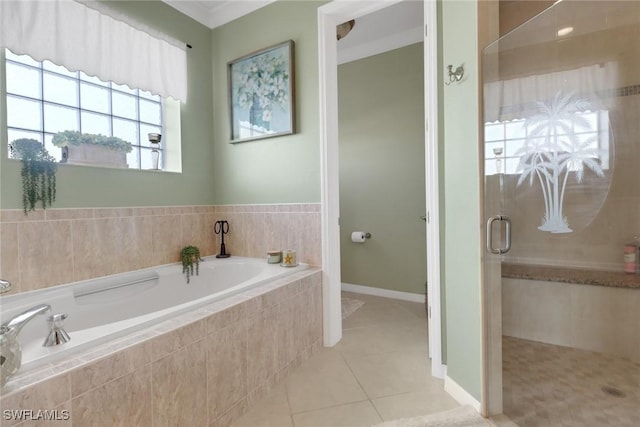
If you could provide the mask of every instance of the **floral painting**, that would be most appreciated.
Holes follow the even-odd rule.
[[[294,42],[290,40],[285,42],[235,60],[228,64],[230,110],[231,128],[231,142],[237,142],[290,134],[294,133],[294,75],[293,71],[294,53]]]

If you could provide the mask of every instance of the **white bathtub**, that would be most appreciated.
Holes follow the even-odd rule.
[[[199,275],[192,276],[188,285],[181,265],[175,264],[152,268],[8,296],[0,297],[2,323],[16,315],[38,304],[50,304],[51,311],[33,318],[21,331],[19,338],[22,349],[22,370],[30,369],[71,356],[76,352],[155,324],[170,317],[175,316],[307,268],[306,264],[286,268],[276,264],[268,264],[266,260],[236,257],[225,259],[207,258],[200,264]],[[71,338],[69,342],[53,347],[42,347],[43,343],[49,332],[46,319],[50,314],[68,313],[64,325]]]

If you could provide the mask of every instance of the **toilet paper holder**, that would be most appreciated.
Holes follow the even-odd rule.
[[[356,231],[351,233],[351,241],[355,243],[363,243],[367,240],[371,238],[372,234],[368,232]]]

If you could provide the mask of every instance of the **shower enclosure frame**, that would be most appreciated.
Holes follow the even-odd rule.
[[[504,216],[508,217],[512,213],[523,210],[522,205],[518,208],[515,198],[515,187],[513,177],[511,177],[511,185],[506,178],[503,185],[503,180],[494,181],[494,186],[499,182],[500,190],[496,190],[494,194],[491,193],[486,175],[485,164],[489,170],[492,165],[488,165],[488,161],[485,154],[485,143],[493,140],[490,138],[485,138],[484,125],[486,121],[494,123],[492,118],[485,120],[486,110],[482,107],[480,117],[481,119],[479,124],[482,130],[480,140],[480,151],[482,155],[480,159],[481,165],[480,169],[481,171],[480,179],[486,182],[482,186],[481,209],[485,221],[483,237],[484,240],[483,245],[487,249],[483,249],[482,275],[483,321],[483,363],[482,370],[483,374],[482,389],[482,411],[484,416],[495,416],[503,413],[502,356],[502,352],[501,343],[503,331],[502,318],[502,283],[501,264],[503,256],[497,249],[503,243],[510,244],[503,239],[507,231],[505,226],[498,226],[500,219],[496,216]],[[566,25],[566,22],[554,15],[547,15],[542,22],[542,24],[550,22],[557,23],[558,28],[553,29],[556,36],[555,30],[558,30],[555,40],[551,37],[545,41],[553,40],[556,44],[549,50],[558,57],[553,56],[549,59],[549,63],[542,64],[538,67],[545,73],[551,74],[558,72],[558,74],[567,71],[585,71],[594,59],[591,55],[582,57],[576,54],[576,58],[564,58],[560,53],[559,43],[579,35],[592,37],[591,40],[595,37],[605,37],[597,32],[600,31],[609,31],[624,27],[628,22],[624,21],[618,22],[612,20],[613,23],[602,24],[602,28],[585,26],[584,22],[576,22],[576,30],[585,32],[578,34],[572,34],[568,39],[561,39],[574,30]],[[578,224],[577,230],[572,230],[574,224],[561,224],[549,225],[548,217],[546,215],[541,222],[537,222],[527,225],[531,229],[538,229],[534,231],[541,235],[554,236],[560,240],[554,240],[561,243],[563,236],[574,236],[573,238],[580,242],[575,236],[591,227],[591,221],[595,222],[598,217],[598,212],[603,208],[605,201],[609,204],[609,187],[614,179],[613,164],[615,160],[619,161],[614,154],[613,145],[619,145],[617,140],[609,146],[608,140],[606,147],[609,150],[605,161],[601,158],[596,158],[601,162],[600,165],[606,164],[608,169],[609,155],[611,156],[611,169],[608,173],[609,184],[599,184],[600,188],[594,187],[593,196],[591,193],[591,187],[589,187],[589,198],[594,200],[589,202],[598,205],[596,209],[591,211],[595,213],[592,219],[584,221],[582,225]],[[616,265],[615,255],[616,253],[616,246],[607,241],[606,251],[601,251],[603,256],[610,256],[610,259],[596,260],[587,257],[583,260],[577,260],[576,256],[561,257],[548,263],[563,266],[587,268],[609,270],[613,270]],[[625,80],[624,73],[622,73],[621,81],[617,82],[612,82],[610,86],[605,85],[601,86],[590,86],[578,87],[583,92],[577,91],[578,98],[586,94],[589,100],[589,95],[598,94],[594,99],[610,97],[613,98],[624,96],[626,85],[634,85],[637,83],[632,79]],[[514,69],[508,69],[509,77],[503,77],[502,72],[502,68],[498,81],[515,77],[520,78],[520,73],[527,78],[532,75],[535,76],[542,71],[533,70],[528,73],[523,72],[522,69],[518,70],[517,59],[519,58],[515,52],[514,46],[518,41],[517,37],[515,44],[513,40],[505,39],[506,35],[498,39],[498,43],[503,42],[512,49],[506,57],[508,64],[514,67]],[[535,98],[539,106],[553,108],[552,102],[556,102],[556,104],[568,104],[569,100],[562,99],[557,95],[560,89],[572,88],[571,84],[559,83],[549,84],[550,92],[541,98]],[[512,35],[519,30],[524,34],[533,34],[532,28],[539,31],[540,29],[531,24],[540,15],[545,14],[556,13],[553,9],[575,2],[565,2],[561,3],[557,2],[544,11],[540,14],[523,24],[508,34]],[[541,248],[545,248],[539,243],[544,239],[539,239],[522,249],[508,261],[515,262],[527,261],[527,256],[535,261],[536,255],[542,260],[547,258],[533,252],[537,243]],[[612,133],[615,141],[618,132],[628,140],[633,138],[623,119],[617,117],[619,129]],[[558,202],[551,199],[551,195],[545,193],[545,189],[541,186],[538,190],[545,196],[543,205],[542,199],[538,200],[539,205],[548,209],[553,207],[553,202]],[[488,61],[484,54],[481,54],[483,72],[488,69],[491,73],[497,69],[498,61],[494,62]],[[580,223],[579,218],[575,218],[569,214],[562,211],[562,200],[564,192],[564,186],[561,194],[558,190],[559,195],[560,205],[555,207],[560,211],[560,218],[567,214],[569,222],[575,221],[576,223]],[[502,115],[503,107],[508,119],[500,119],[500,121],[507,120],[512,120],[513,116],[509,118],[509,113],[518,110],[510,107],[518,107],[518,103],[506,104],[500,103]],[[615,56],[611,57],[603,55],[597,56],[601,52],[597,51],[592,55],[599,59],[599,68],[606,68],[606,62],[601,58],[606,58],[614,62],[621,60]],[[604,165],[599,171],[597,167],[591,167],[588,169],[585,165],[584,170],[585,175],[590,173],[595,180],[595,176],[606,175],[606,169],[603,174]],[[615,106],[611,110],[620,115],[622,108],[618,103],[623,101],[614,100],[613,101],[607,100],[601,104],[606,105],[610,104]],[[588,21],[590,24],[597,23],[597,19],[589,15],[583,10],[582,20],[587,16],[593,20]],[[568,10],[556,9],[557,13],[563,16],[572,15],[566,11]],[[597,107],[585,108],[586,112],[601,109],[607,110],[608,108]],[[484,86],[489,80],[486,75],[480,76]],[[490,207],[492,201],[501,206],[496,210]],[[606,8],[601,10],[609,11],[609,4],[603,2],[600,6]],[[493,246],[495,250],[492,254],[489,248],[492,239],[495,241]],[[503,52],[502,47],[498,49],[494,49],[493,54],[497,54]],[[529,189],[529,179],[520,186]],[[579,239],[587,239],[590,235],[585,232]],[[495,163],[503,168],[506,167],[502,158],[501,163]],[[492,233],[489,225],[492,221],[495,228]],[[637,192],[631,192],[629,197],[637,197]],[[568,177],[571,164],[568,164],[566,174]],[[554,190],[554,184],[550,183],[547,188]],[[576,176],[572,175],[570,180],[580,180]],[[544,172],[551,177],[556,172]],[[579,170],[577,166],[573,166],[572,172]],[[589,12],[598,18],[598,13],[594,12]],[[496,194],[498,199],[488,199]],[[563,242],[560,247],[566,244],[570,249],[574,248]],[[602,196],[602,188],[606,188],[606,192]],[[561,30],[569,31],[565,34],[561,34]],[[524,48],[528,48],[530,44],[523,44]],[[556,148],[552,149],[548,148],[550,152],[554,150],[561,151]],[[496,158],[500,157],[503,153],[496,154]],[[514,193],[510,195],[504,195],[510,191]],[[521,173],[525,173],[527,164],[524,164],[525,170]],[[604,150],[599,145],[597,150]],[[553,258],[554,254],[552,250],[550,257]],[[500,175],[502,171],[497,170],[497,174]],[[522,221],[519,225],[522,232]],[[548,237],[546,241],[550,241],[552,237]],[[522,38],[521,43],[525,36],[517,36]],[[606,133],[609,134],[611,131],[607,129]],[[531,44],[534,48],[538,44]],[[543,30],[549,28],[542,26]],[[602,75],[606,74],[606,70],[604,70]],[[572,134],[566,138],[571,139]],[[533,58],[529,63],[534,63]],[[488,147],[486,152],[491,152]],[[503,176],[507,175],[506,169]],[[530,189],[530,194],[535,194]],[[529,238],[529,233],[524,235]],[[482,94],[484,100],[486,94]],[[502,209],[506,210],[506,216]],[[513,228],[510,223],[509,229]],[[611,259],[610,253],[614,254]],[[522,107],[524,102],[520,101]],[[548,160],[547,165],[552,162]],[[596,255],[589,255],[593,258]],[[584,28],[589,28],[589,30],[584,30]],[[569,149],[568,154],[572,154]],[[536,180],[535,185],[539,185]],[[590,261],[594,265],[589,265]],[[529,29],[525,26],[530,25]],[[548,70],[549,66],[553,69]],[[493,173],[492,170],[487,173]],[[634,230],[629,232],[633,234]],[[553,62],[555,59],[558,63]],[[490,221],[493,216],[494,220]],[[579,24],[583,24],[581,28]],[[617,239],[621,238],[617,235]],[[614,231],[618,232],[617,228]],[[500,201],[496,203],[495,200]],[[601,244],[604,242],[597,242]]]

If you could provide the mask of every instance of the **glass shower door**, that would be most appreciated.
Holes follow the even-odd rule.
[[[508,413],[510,403],[527,395],[510,376],[509,367],[524,372],[523,366],[505,357],[526,347],[528,354],[555,354],[562,361],[564,348],[576,349],[563,370],[568,372],[577,367],[572,358],[581,351],[610,354],[640,363],[640,334],[632,335],[640,323],[640,280],[624,276],[624,246],[640,233],[640,1],[567,1],[559,2],[490,45],[483,51],[484,129],[484,206],[486,241],[484,261],[485,333],[485,409],[489,414]],[[533,418],[521,418],[522,425],[547,425],[553,411],[548,407],[532,410]],[[545,375],[554,370],[539,366],[537,376],[543,393],[557,393],[556,402],[564,400]],[[608,324],[618,317],[627,323],[618,329]],[[624,291],[611,290],[612,284],[628,284]],[[622,313],[600,314],[613,307]],[[568,414],[569,425],[581,425]],[[600,389],[592,397],[597,402]]]

